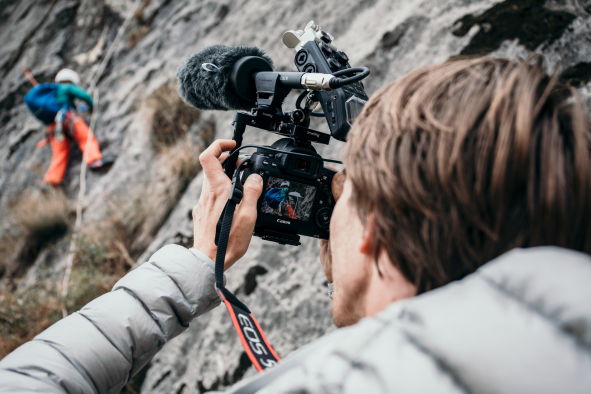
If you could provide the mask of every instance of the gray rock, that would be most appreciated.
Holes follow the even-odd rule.
[[[254,45],[266,50],[280,70],[293,70],[293,53],[282,45],[280,36],[286,29],[300,29],[312,18],[336,37],[335,45],[347,52],[353,65],[368,65],[373,72],[365,85],[369,93],[413,69],[464,54],[485,54],[522,60],[533,53],[545,54],[550,69],[563,68],[565,77],[577,85],[588,100],[591,92],[591,3],[586,1],[490,0],[359,0],[279,2],[275,1],[194,1],[143,0],[137,12],[133,1],[91,0],[44,2],[0,0],[0,35],[3,43],[0,54],[0,216],[10,218],[13,202],[38,187],[50,156],[48,149],[35,149],[36,142],[43,138],[43,128],[29,115],[21,99],[30,86],[20,70],[28,66],[40,81],[49,81],[60,67],[68,66],[78,69],[87,87],[129,12],[135,12],[132,21],[97,84],[99,97],[95,131],[105,152],[118,155],[114,167],[105,174],[88,173],[84,222],[89,228],[112,216],[129,217],[133,230],[127,248],[139,263],[164,244],[173,242],[190,245],[192,234],[190,211],[200,192],[202,179],[197,166],[187,175],[170,166],[169,148],[186,144],[195,155],[215,137],[230,138],[232,113],[187,110],[174,96],[174,77],[177,69],[187,57],[211,44]],[[227,273],[227,284],[248,304],[282,357],[332,329],[325,281],[319,266],[316,240],[306,239],[301,247],[280,246],[254,238],[247,255]],[[146,393],[193,393],[222,388],[254,372],[245,357],[223,306],[194,322],[186,332],[167,344],[149,365],[141,390]],[[59,279],[65,262],[69,238],[47,245],[28,265],[32,266],[23,283],[34,283],[38,270],[52,268]],[[78,152],[73,156],[64,189],[67,197],[75,201],[79,185],[77,174],[81,158]],[[270,144],[277,136],[249,129],[246,142]],[[337,158],[343,144],[337,142],[318,150],[324,155]],[[15,231],[10,220],[0,222],[0,239]],[[145,210],[138,220],[129,213],[140,207]],[[316,122],[313,127],[326,130],[324,123]],[[171,139],[163,130],[173,130]]]

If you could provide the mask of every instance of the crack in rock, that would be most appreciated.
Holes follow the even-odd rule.
[[[238,381],[241,380],[244,375],[251,365],[251,363],[248,357],[244,351],[243,351],[240,356],[239,362],[237,367],[232,371],[226,371],[222,377],[219,377],[208,387],[204,385],[202,380],[197,381],[196,386],[199,392],[203,393],[204,392],[215,391],[222,387],[227,387],[232,385]]]
[[[575,87],[579,88],[587,84],[591,79],[591,62],[580,62],[566,69],[562,72],[560,77],[563,82],[570,84]]]
[[[565,29],[569,26],[576,16],[568,12],[551,10],[546,8],[543,1],[535,0],[507,0],[496,5],[478,16],[470,14],[464,16],[454,23],[455,28],[452,32],[455,36],[464,37],[474,26],[478,26],[478,31],[472,38],[467,46],[461,51],[459,55],[480,55],[489,53],[499,48],[500,44],[506,40],[516,39],[524,46],[530,50],[535,50],[542,42],[551,43],[560,37]]]
[[[257,276],[263,275],[268,273],[268,271],[265,267],[258,265],[249,268],[248,272],[246,274],[244,283],[241,288],[245,295],[248,295],[254,292],[258,285],[257,280]]]
[[[385,32],[382,36],[380,40],[380,48],[384,50],[388,50],[398,45],[401,39],[406,35],[407,31],[413,27],[423,24],[428,22],[427,18],[420,16],[411,16],[398,25],[393,29]]]

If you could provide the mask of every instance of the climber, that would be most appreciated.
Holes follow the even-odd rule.
[[[39,146],[49,143],[52,154],[50,165],[44,177],[44,183],[55,186],[61,185],[64,178],[70,153],[70,140],[74,140],[83,153],[83,157],[90,169],[95,170],[108,167],[114,160],[102,156],[97,140],[83,119],[75,113],[76,108],[75,99],[79,99],[85,102],[91,112],[93,107],[93,100],[89,93],[78,86],[80,82],[78,74],[73,70],[65,68],[58,72],[55,78],[55,84],[48,83],[35,86],[25,97],[25,102],[33,114],[40,120],[47,125],[47,137]]]

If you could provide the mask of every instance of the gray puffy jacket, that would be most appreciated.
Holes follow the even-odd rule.
[[[559,248],[545,247],[510,251],[464,279],[417,297],[396,303],[377,316],[365,319],[351,327],[338,330],[303,348],[267,372],[234,387],[231,392],[398,393],[591,393],[591,257]],[[147,363],[164,342],[181,332],[192,318],[219,304],[213,286],[213,264],[201,253],[170,244],[157,252],[151,259],[118,282],[112,291],[90,303],[80,311],[57,323],[0,361],[0,392],[117,392],[131,375]],[[197,276],[203,279],[196,287],[194,280]]]

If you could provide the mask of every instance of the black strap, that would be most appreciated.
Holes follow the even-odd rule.
[[[218,250],[216,254],[215,271],[216,287],[221,298],[226,306],[245,352],[257,370],[261,371],[275,365],[280,359],[276,352],[268,342],[262,329],[246,305],[239,300],[235,295],[225,288],[223,279],[225,256],[234,213],[237,204],[241,201],[243,194],[243,186],[240,180],[240,170],[248,163],[243,163],[236,172],[233,178],[232,187],[228,201],[222,213],[222,222],[217,241]]]

